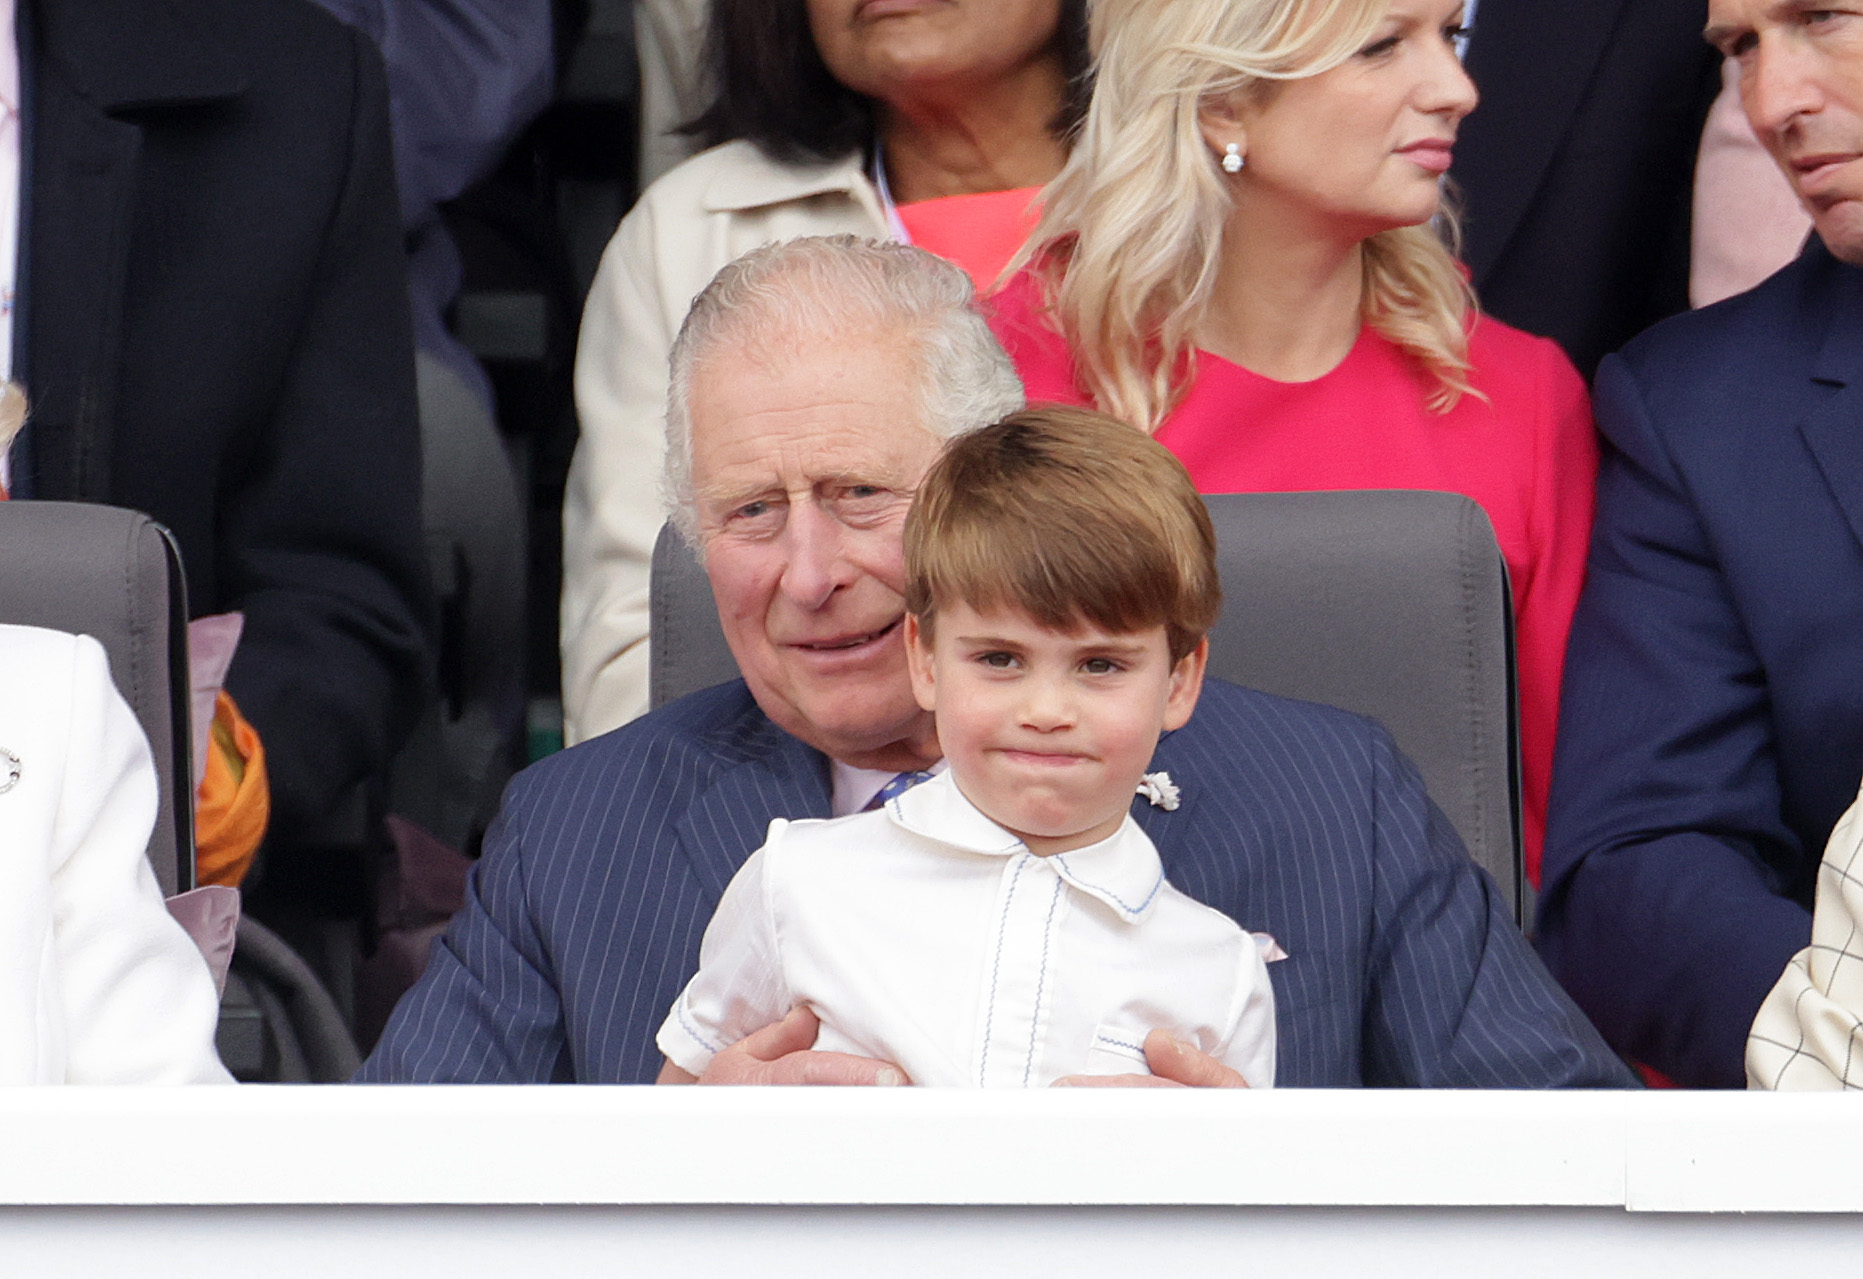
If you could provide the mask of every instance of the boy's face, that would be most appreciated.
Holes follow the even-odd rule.
[[[936,716],[938,739],[961,790],[983,813],[1024,840],[1032,852],[1044,856],[1086,846],[1112,835],[1126,814],[1162,731],[1181,727],[1189,718],[1200,691],[1207,650],[1205,643],[1176,664],[1170,660],[1164,627],[1112,635],[1089,627],[1072,634],[1050,630],[1015,610],[981,612],[960,603],[940,609],[929,642],[913,617],[907,617],[908,662],[917,701]]]

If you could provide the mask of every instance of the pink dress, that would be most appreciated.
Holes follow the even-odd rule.
[[[988,291],[1036,225],[1040,211],[1036,201],[1041,188],[1031,187],[1001,191],[934,198],[897,206],[896,211],[913,244],[957,264],[968,273],[979,293]]]
[[[1570,622],[1583,581],[1599,452],[1586,387],[1558,345],[1483,317],[1470,335],[1471,382],[1487,399],[1464,396],[1446,416],[1427,410],[1427,376],[1394,344],[1367,327],[1341,365],[1310,383],[1279,383],[1207,352],[1199,353],[1197,379],[1187,396],[1155,435],[1181,459],[1201,492],[1421,489],[1462,493],[1481,505],[1491,520],[1509,570],[1515,605],[1527,867],[1533,883],[1538,880],[1563,662]],[[993,301],[993,326],[1024,379],[1030,401],[1087,405],[1064,342],[1038,314],[1038,288],[1027,274],[1016,276]]]

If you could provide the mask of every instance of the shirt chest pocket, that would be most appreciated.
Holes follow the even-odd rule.
[[[1111,1022],[1104,1022],[1096,1026],[1080,1073],[1091,1075],[1150,1074],[1142,1043],[1150,1028]]]

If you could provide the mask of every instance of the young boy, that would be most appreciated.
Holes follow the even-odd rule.
[[[1256,1088],[1273,1083],[1275,1027],[1261,940],[1166,883],[1155,847],[1129,814],[1136,793],[1169,810],[1180,800],[1167,774],[1145,774],[1160,735],[1186,723],[1197,701],[1220,595],[1208,514],[1181,465],[1159,444],[1116,420],[1078,410],[1036,409],[954,440],[925,479],[905,526],[906,644],[914,694],[935,719],[947,769],[866,812],[835,820],[777,821],[728,887],[702,941],[700,968],[659,1030],[666,1083],[697,1077],[717,1051],[807,1003],[822,1021],[816,1048],[889,1060],[919,1085],[1044,1086],[1063,1076],[1145,1073],[1144,1037],[1159,1028],[1236,1068]]]

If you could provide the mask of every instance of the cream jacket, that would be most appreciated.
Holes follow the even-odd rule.
[[[1833,828],[1818,872],[1810,946],[1795,955],[1763,1003],[1749,1035],[1745,1064],[1750,1088],[1786,1090],[1863,1089],[1863,910],[1863,796],[1862,792]]]
[[[157,809],[157,779],[141,729],[110,681],[103,649],[88,637],[0,624],[0,1085],[56,1083],[230,1083],[212,1045],[218,1009],[213,979],[194,943],[168,915],[145,852]]]
[[[561,609],[562,690],[569,744],[613,729],[647,710],[648,575],[653,542],[666,516],[660,495],[670,346],[692,301],[721,267],[759,245],[807,236],[846,233],[886,237],[884,209],[856,154],[823,166],[800,166],[775,163],[749,142],[737,141],[705,151],[673,169],[649,188],[622,222],[605,251],[585,307],[574,374],[580,436],[570,470],[564,509],[564,582]]]

